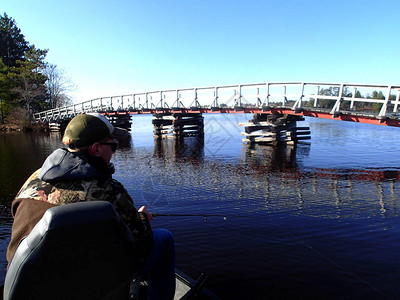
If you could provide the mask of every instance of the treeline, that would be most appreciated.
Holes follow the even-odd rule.
[[[15,20],[5,13],[0,18],[0,123],[28,123],[32,113],[38,112],[43,110],[71,104],[72,102],[67,93],[73,89],[73,85],[70,80],[56,66],[45,61],[49,49],[37,49],[34,44],[29,43],[19,29]]]
[[[355,101],[353,109],[355,110],[366,111],[370,111],[378,113],[382,107],[382,103],[375,103],[361,102]],[[370,94],[362,95],[358,89],[355,93],[355,98],[360,99],[374,99],[385,100],[386,97],[383,95],[382,91],[374,91]],[[329,87],[331,88],[321,89],[319,93],[320,97],[322,95],[338,97],[340,91],[340,87]],[[336,100],[328,99],[318,98],[318,107],[327,108],[332,108],[336,102]],[[341,102],[340,109],[343,110],[350,110],[351,101],[346,100]],[[344,87],[342,94],[343,97],[353,97],[353,94],[348,87]],[[305,105],[310,107],[314,106],[315,99],[312,99]],[[388,100],[395,100],[397,96],[391,94]],[[392,106],[388,105],[388,109]]]

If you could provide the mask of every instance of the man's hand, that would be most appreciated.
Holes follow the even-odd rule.
[[[143,206],[137,211],[140,212],[145,213],[149,221],[152,221],[154,219],[152,214],[148,211],[147,210],[145,206]]]

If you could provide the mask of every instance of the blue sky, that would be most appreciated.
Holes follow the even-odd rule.
[[[27,41],[41,49],[50,49],[46,60],[65,71],[77,87],[73,95],[76,102],[102,97],[166,89],[186,88],[230,84],[289,81],[322,82],[340,82],[374,84],[400,84],[400,0],[368,1],[337,0],[299,1],[290,0],[258,1],[188,1],[80,0],[61,1],[57,0],[0,0],[2,12],[15,19]]]

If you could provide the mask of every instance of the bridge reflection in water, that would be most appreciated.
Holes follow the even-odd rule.
[[[230,203],[235,209],[239,209],[242,202],[241,195],[263,201],[264,205],[256,204],[252,206],[254,213],[264,213],[282,211],[290,211],[296,214],[304,214],[317,217],[338,218],[357,218],[369,215],[393,216],[399,214],[399,189],[400,171],[396,170],[306,168],[296,159],[300,156],[302,160],[309,155],[310,145],[303,143],[292,146],[285,146],[249,145],[243,146],[243,154],[239,162],[232,163],[228,161],[209,160],[205,158],[204,138],[191,137],[183,139],[154,139],[154,157],[161,158],[165,164],[157,165],[166,172],[161,171],[166,177],[170,176],[170,168],[174,165],[184,164],[184,174],[192,178],[191,182],[199,188],[237,191],[238,195],[228,192],[238,203]],[[200,169],[204,168],[208,170],[206,181]],[[173,180],[163,185],[164,189],[174,185]],[[161,178],[161,182],[168,182]]]

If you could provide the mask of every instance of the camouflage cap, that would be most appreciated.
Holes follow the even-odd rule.
[[[63,140],[67,139],[71,140],[76,148],[88,146],[92,145],[93,143],[101,141],[107,138],[112,138],[119,139],[123,138],[127,136],[127,130],[122,128],[115,127],[108,121],[104,115],[97,113],[84,113],[76,116],[71,120],[67,126],[65,131]]]

